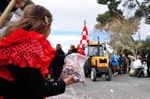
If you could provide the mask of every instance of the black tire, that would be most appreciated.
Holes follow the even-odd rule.
[[[89,75],[91,71],[90,62],[90,58],[88,58],[84,65],[84,72],[86,77],[88,77],[88,75]]]
[[[107,71],[106,75],[105,73],[105,78],[107,81],[111,81],[112,76],[112,72],[110,68],[108,68]]]
[[[94,68],[92,68],[91,73],[91,79],[92,81],[96,81],[96,69]]]

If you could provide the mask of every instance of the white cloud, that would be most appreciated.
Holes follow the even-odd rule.
[[[39,4],[44,6],[52,12],[54,18],[54,22],[53,23],[52,28],[58,30],[81,30],[83,26],[83,22],[85,18],[87,21],[87,27],[91,30],[93,29],[96,23],[96,18],[99,13],[104,13],[107,9],[107,7],[102,5],[99,5],[96,0],[32,0],[37,4]]]

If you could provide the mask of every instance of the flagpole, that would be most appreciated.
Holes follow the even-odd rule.
[[[84,26],[86,26],[86,20],[84,20]]]

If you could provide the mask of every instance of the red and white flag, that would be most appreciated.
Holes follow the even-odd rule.
[[[80,44],[79,48],[79,52],[80,54],[84,55],[84,53],[83,49],[86,44],[89,43],[88,31],[86,26],[86,22],[84,20],[84,25],[81,35],[82,38],[81,38],[80,42],[79,46]]]

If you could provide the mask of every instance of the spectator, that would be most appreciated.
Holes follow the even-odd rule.
[[[132,66],[134,68],[141,68],[142,65],[141,56],[138,55]]]
[[[138,55],[136,59],[133,63],[131,67],[130,73],[128,73],[132,76],[138,76],[138,74],[141,69],[142,65],[141,56]]]
[[[147,56],[147,65],[148,71],[147,69],[148,77],[150,77],[150,51]]]
[[[128,73],[127,72],[127,63],[125,54],[122,54],[121,61],[121,65],[123,73],[124,74]]]
[[[115,76],[119,74],[120,70],[119,65],[120,57],[117,52],[116,49],[111,57],[112,70],[114,75]]]
[[[65,55],[64,50],[63,52],[61,44],[57,44],[56,47],[56,54],[54,58],[55,60],[51,62],[50,67],[52,71],[52,75],[54,79],[54,80],[58,80],[59,77],[62,71],[64,63]]]
[[[47,75],[50,62],[54,61],[55,58],[53,58],[56,54],[54,48],[52,48],[50,44],[46,39],[48,36],[51,30],[52,15],[51,14],[48,10],[41,6],[37,5],[30,5],[25,8],[23,15],[23,17],[7,29],[5,37],[1,40],[0,45],[0,57],[1,55],[0,62],[0,95],[4,97],[4,99],[42,99],[45,97],[56,95],[63,93],[65,90],[66,85],[67,85],[71,84],[75,82],[74,77],[75,76],[69,76],[68,78],[55,81],[52,82],[45,80],[45,76]]]
[[[130,72],[131,68],[132,67],[135,60],[136,60],[135,57],[131,56],[133,55],[128,55],[128,59],[129,57],[128,62],[128,74]]]
[[[68,51],[67,55],[71,54],[72,53],[77,53],[78,52],[76,47],[74,45],[70,45],[70,49]]]

